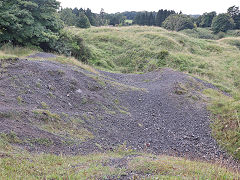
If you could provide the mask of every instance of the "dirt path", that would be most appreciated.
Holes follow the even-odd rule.
[[[127,147],[141,151],[145,151],[160,154],[165,154],[207,159],[216,159],[227,156],[218,146],[211,134],[209,113],[204,102],[201,91],[207,88],[215,88],[211,85],[170,69],[165,69],[145,74],[130,75],[101,72],[102,76],[91,75],[83,69],[48,61],[35,61],[19,60],[17,61],[9,61],[5,69],[1,71],[0,90],[4,96],[0,96],[0,109],[2,118],[0,132],[8,133],[13,130],[21,139],[48,139],[52,142],[46,145],[36,140],[31,146],[27,143],[17,144],[31,151],[59,152],[75,154],[109,150],[125,143]],[[53,117],[49,118],[46,112],[37,117],[33,110],[46,108],[51,113],[59,114],[58,125]],[[31,56],[31,58],[49,58],[53,55],[41,53]],[[18,109],[18,113],[6,115],[11,109]],[[50,122],[42,122],[47,117]],[[81,134],[80,140],[75,140],[80,137],[75,134]],[[93,135],[85,137],[88,133]],[[69,129],[74,132],[72,135]],[[50,123],[54,124],[53,128]]]

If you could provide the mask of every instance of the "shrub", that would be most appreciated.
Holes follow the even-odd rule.
[[[60,34],[59,38],[57,40],[53,40],[51,43],[51,50],[54,51],[58,52],[60,54],[64,54],[68,56],[73,56],[79,60],[84,61],[82,62],[87,62],[90,57],[92,56],[90,51],[89,49],[84,43],[83,39],[77,35],[73,35],[71,32],[64,30],[60,33]]]
[[[218,39],[218,37],[214,34],[212,32],[209,28],[196,28],[192,29],[186,29],[182,31],[180,31],[187,35],[191,37],[202,39]]]
[[[194,24],[191,18],[188,16],[180,14],[174,14],[170,15],[163,23],[163,26],[165,29],[179,31],[186,29],[192,29],[194,28]]]
[[[165,66],[167,64],[166,59],[169,55],[169,52],[167,50],[163,50],[161,51],[160,51],[157,58],[158,58],[157,66],[158,65],[160,67]]]
[[[158,59],[165,59],[169,54],[170,53],[166,50],[164,50],[160,51],[160,53],[158,55]]]
[[[220,39],[221,39],[225,37],[225,33],[223,32],[219,32],[217,35],[219,40]]]
[[[214,18],[212,24],[212,29],[214,33],[225,32],[228,30],[233,29],[234,27],[234,21],[231,17],[230,15],[226,14],[220,14]]]

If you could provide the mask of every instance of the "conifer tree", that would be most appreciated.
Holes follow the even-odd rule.
[[[155,25],[155,20],[154,16],[152,12],[151,11],[148,17],[148,25],[151,26]]]
[[[90,23],[89,20],[86,15],[85,15],[82,11],[79,15],[76,25],[77,27],[84,28],[89,28],[90,27]]]

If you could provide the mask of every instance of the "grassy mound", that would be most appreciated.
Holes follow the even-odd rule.
[[[236,40],[230,42],[226,40],[208,40],[191,37],[190,33],[182,33],[172,32],[156,27],[143,27],[134,26],[130,27],[123,27],[119,28],[105,27],[87,29],[67,28],[66,31],[70,31],[82,37],[94,56],[90,59],[90,63],[94,65],[111,71],[127,73],[139,73],[148,71],[152,71],[161,67],[169,67],[192,74],[226,89],[223,90],[239,89],[240,87],[238,82],[240,78],[239,68],[240,61],[240,57],[237,38]],[[199,31],[209,31],[207,30],[196,30]],[[231,69],[231,73],[229,73],[229,69]],[[185,34],[190,34],[189,37]]]

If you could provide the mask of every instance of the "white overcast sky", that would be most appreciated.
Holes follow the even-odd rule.
[[[160,9],[165,9],[174,10],[178,12],[181,10],[184,14],[201,14],[207,12],[215,11],[218,13],[222,13],[227,11],[228,7],[235,5],[240,7],[240,0],[57,0],[61,2],[61,6],[64,8],[68,7],[73,8],[77,7],[78,8],[90,8],[94,13],[99,13],[102,7],[107,13],[121,12],[126,11],[144,11],[142,10],[151,11],[157,11]]]

